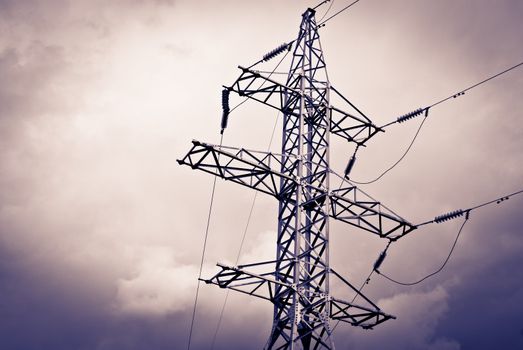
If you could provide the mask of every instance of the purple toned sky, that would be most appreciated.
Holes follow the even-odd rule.
[[[64,0],[0,0],[0,348],[7,350],[58,350],[183,349],[186,345],[212,177],[177,165],[175,159],[184,155],[193,139],[218,143],[221,84],[229,84],[239,75],[237,65],[249,65],[271,49],[296,37],[302,12],[315,1],[163,0],[68,1]],[[423,0],[363,0],[320,30],[331,82],[380,125],[414,109],[432,103],[523,60],[523,2],[516,0]],[[338,348],[355,350],[390,349],[523,349],[523,196],[473,212],[448,266],[439,275],[415,287],[401,287],[375,276],[364,292],[397,318],[369,332],[343,325],[333,334]],[[433,109],[412,151],[401,164],[379,182],[363,188],[415,224],[456,208],[465,208],[523,188],[523,72],[521,68]],[[399,280],[412,281],[438,268],[446,256],[460,224],[459,220],[420,229],[394,245],[381,269]],[[216,261],[234,262],[253,192],[219,180],[203,275],[211,276]],[[215,349],[261,349],[271,328],[272,305],[231,293]],[[340,224],[332,224],[331,265],[359,286],[386,242]],[[419,120],[392,127],[361,151],[352,175],[357,181],[372,178],[398,159],[416,130]],[[225,139],[227,145],[266,149],[276,114],[250,102],[232,113]],[[276,202],[259,195],[241,259],[242,263],[273,258],[276,223]],[[209,349],[225,291],[203,284],[192,349]],[[337,142],[332,146],[332,167],[341,173],[352,149]],[[331,14],[349,2],[336,0]]]

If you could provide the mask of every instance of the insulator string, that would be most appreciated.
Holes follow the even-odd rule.
[[[368,181],[359,181],[353,180],[351,179],[350,181],[357,184],[371,184],[379,180],[380,179],[390,171],[394,169],[407,155],[410,151],[420,132],[428,116],[428,109],[425,110],[425,115],[409,145],[400,158],[392,165],[380,174],[380,175],[373,179]]]
[[[426,221],[420,224],[416,225],[418,227],[429,224],[434,223],[439,223],[456,218],[461,216],[465,213],[470,212],[483,207],[494,203],[499,204],[507,200],[516,195],[523,193],[523,189],[509,194],[477,205],[466,209],[460,209],[444,214],[437,216],[433,220]]]

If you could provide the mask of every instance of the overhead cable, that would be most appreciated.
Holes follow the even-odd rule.
[[[250,209],[245,227],[243,233],[241,241],[237,255],[235,265],[238,265],[241,254],[244,244],[247,232],[249,228],[255,205],[259,191],[255,191]],[[213,337],[211,345],[211,350],[213,350],[215,345],[216,339],[220,329],[223,317],[227,303],[230,290],[231,289],[227,289],[223,304],[220,313],[218,321]],[[268,147],[268,151],[270,151],[274,137],[279,118],[279,112],[278,112],[269,142]]]
[[[201,280],[203,266],[204,262],[207,243],[212,212],[215,192],[216,185],[216,181],[217,177],[214,177],[213,182],[210,201],[205,232],[200,264],[196,291],[192,314],[190,327],[188,341],[187,350],[190,350],[192,338],[194,324],[198,301],[200,284]],[[221,133],[220,140],[220,147],[223,142],[223,133]]]
[[[451,248],[445,260],[441,266],[435,271],[414,282],[404,282],[398,281],[390,277],[377,269],[374,269],[374,271],[388,280],[394,283],[405,286],[412,286],[418,284],[431,277],[441,272],[448,262],[456,246],[458,240],[462,232],[463,228],[469,219],[469,213],[467,210],[465,218],[458,232]]]
[[[465,219],[462,224],[455,239],[455,240],[447,257],[440,268],[435,271],[416,281],[412,282],[402,282],[394,279],[378,270],[385,257],[383,253],[380,256],[376,262],[374,270],[379,274],[388,280],[399,285],[410,286],[418,284],[442,271],[448,262],[454,250],[464,226],[469,219],[470,213],[472,211],[494,203],[499,204],[507,200],[516,195],[523,193],[523,189],[512,193],[480,204],[467,209],[459,209],[437,216],[432,220],[417,225],[417,227],[432,223],[441,223],[461,217],[465,214]]]
[[[351,179],[350,181],[357,184],[371,184],[377,181],[383,177],[386,174],[393,169],[404,159],[411,149],[419,134],[428,116],[428,110],[430,109],[425,109],[425,113],[424,117],[419,126],[416,132],[409,145],[400,158],[392,165],[380,174],[380,175],[373,179],[368,181],[359,181],[353,180]]]
[[[523,61],[501,72],[487,78],[456,93],[450,96],[432,104],[428,108],[433,107],[453,98],[456,98],[463,95],[468,91],[477,87],[485,83],[510,71],[518,67],[523,65]]]
[[[404,158],[408,153],[412,147],[425,121],[428,114],[429,109],[438,105],[448,100],[464,95],[466,91],[468,91],[485,83],[510,71],[518,67],[523,65],[523,61],[503,71],[481,81],[477,83],[446,98],[432,104],[424,108],[419,108],[409,113],[403,115],[399,117],[395,120],[384,125],[380,128],[384,128],[397,123],[401,123],[419,116],[425,112],[425,117],[421,123],[415,135],[407,149],[403,154],[398,161],[397,161],[390,167],[382,173],[377,177],[372,180],[368,181],[360,181],[350,180],[357,184],[370,184],[375,182],[381,178],[387,173],[398,165]]]
[[[325,18],[330,11],[335,1],[336,0],[331,0],[328,8],[321,18],[316,22],[320,23]],[[324,1],[321,4],[317,5],[314,9],[315,9],[319,6],[324,4],[325,3],[330,1],[328,0]]]
[[[459,217],[466,213],[494,203],[499,204],[507,200],[516,195],[523,193],[523,189],[512,193],[480,204],[466,209],[460,209],[441,215],[437,216],[433,219],[420,224],[416,225],[418,227],[429,224],[434,223],[439,223]]]
[[[244,244],[247,233],[250,226],[251,220],[255,206],[257,196],[259,192],[255,191],[250,209],[245,227],[243,232],[242,237],[238,251],[235,265],[238,265],[241,254]],[[211,346],[211,350],[213,350],[215,345],[218,334],[222,323],[223,317],[228,300],[230,289],[227,289],[223,304],[220,312],[219,317],[215,331],[212,339]],[[267,151],[269,152],[272,145],[275,133],[279,118],[279,112],[278,112],[273,128],[270,139],[268,144]],[[286,54],[273,70],[268,77],[274,73],[285,57]]]
[[[325,23],[332,19],[352,6],[359,2],[361,0],[358,0],[354,1],[328,18],[320,23],[319,22],[318,28],[325,26]]]
[[[449,100],[462,96],[467,92],[479,86],[484,84],[489,81],[509,72],[523,65],[523,62],[521,62],[504,70],[485,79],[466,88],[455,93],[428,106],[424,108],[420,108],[397,119],[389,123],[382,126],[382,128],[389,126],[396,123],[401,123],[413,117],[419,115],[423,111],[436,106]]]

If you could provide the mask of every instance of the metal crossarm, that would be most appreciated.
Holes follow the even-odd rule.
[[[416,226],[411,224],[385,207],[379,202],[370,199],[369,197],[361,198],[365,195],[354,186],[333,191],[330,196],[331,210],[331,216],[336,219],[375,234],[381,237],[396,240],[417,228]]]
[[[331,132],[336,135],[345,139],[350,142],[354,142],[359,146],[364,146],[366,142],[379,132],[384,132],[384,130],[374,125],[370,119],[350,101],[344,96],[334,87],[330,86],[331,91],[335,92],[335,95],[341,98],[341,102],[345,103],[354,113],[348,113],[345,111],[333,106],[331,108]]]
[[[291,176],[274,171],[271,167],[274,166],[278,167],[281,166],[282,158],[273,154],[249,151],[244,149],[237,149],[227,148],[204,143],[197,141],[193,141],[193,146],[186,156],[177,162],[181,165],[188,165],[193,169],[197,169],[220,177],[227,180],[258,190],[258,191],[278,197],[281,189],[279,182],[283,181],[286,185],[287,192],[296,186],[296,180]],[[229,149],[234,151],[229,153]]]
[[[244,96],[259,102],[283,112],[284,100],[285,97],[291,100],[299,100],[301,96],[301,92],[288,86],[278,82],[259,73],[243,67],[239,66],[242,71],[242,73],[229,89],[240,96]],[[298,79],[300,77],[295,77],[294,80]],[[288,111],[286,112],[293,113],[292,111]]]
[[[297,75],[290,78],[288,84],[283,84],[252,70],[240,66],[242,73],[229,89],[239,95],[244,96],[278,110],[283,113],[297,116],[300,111],[287,107],[296,104],[302,96],[308,105],[316,107],[320,114],[327,114],[327,108],[330,112],[330,132],[338,136],[362,146],[371,138],[379,132],[384,130],[378,127],[347,99],[332,87],[326,86],[324,82],[318,82],[305,75],[303,79],[313,93],[304,95],[299,89],[295,88],[301,77]],[[324,101],[328,88],[335,92],[355,113],[350,113],[332,105],[318,104],[317,101]],[[308,117],[312,122],[323,119],[317,117],[317,111],[314,115]],[[316,124],[317,128],[327,127],[327,125]]]
[[[331,318],[334,320],[338,320],[342,322],[348,323],[354,326],[359,326],[365,329],[370,329],[390,319],[395,319],[395,317],[382,312],[353,305],[346,301],[336,298],[332,298],[330,306],[331,308]]]
[[[284,295],[275,295],[278,286],[284,286],[287,290],[287,304],[290,290],[298,294],[304,305],[300,312],[300,316],[309,315],[309,320],[313,319],[318,322],[311,322],[317,326],[322,323],[328,310],[332,319],[344,322],[367,329],[371,328],[387,320],[395,317],[382,312],[379,307],[358,291],[346,280],[332,269],[331,273],[338,278],[365,301],[365,306],[352,303],[339,298],[331,297],[320,293],[317,297],[315,302],[313,302],[312,294],[300,286],[288,285],[276,280],[274,276],[274,268],[265,268],[270,272],[256,274],[247,269],[276,263],[276,260],[267,262],[244,265],[234,267],[221,264],[216,264],[222,269],[216,275],[209,279],[203,279],[206,283],[216,285],[222,288],[227,288],[273,302],[286,296]],[[314,309],[325,300],[329,302],[320,309]],[[287,261],[287,267],[296,262]],[[312,326],[309,331],[315,331]]]
[[[291,159],[291,163],[297,165],[297,157],[228,147],[222,147],[193,140],[193,147],[183,159],[178,162],[242,185],[273,196],[280,200],[289,196],[299,184],[295,178],[274,169],[282,166],[285,157]],[[328,198],[330,205],[329,216],[382,237],[396,240],[417,228],[379,203],[373,200],[354,186],[335,190],[328,194],[325,189],[307,185],[308,190],[306,199],[301,203],[301,207],[307,209],[322,208]],[[325,176],[325,168],[322,172],[319,166],[313,164],[309,167],[316,167],[317,171],[306,180],[310,180],[314,177]],[[283,182],[283,187],[277,184]],[[310,226],[315,222],[311,221]]]
[[[245,266],[233,267],[218,263],[217,266],[223,269],[210,279],[204,279],[202,280],[209,284],[214,284],[222,288],[227,288],[246,294],[258,297],[265,300],[274,301],[276,286],[283,284],[274,278],[274,268],[270,271],[257,274],[244,269]],[[275,263],[273,262],[266,262],[250,265],[246,265],[247,267]]]
[[[331,107],[331,132],[337,136],[344,138],[349,142],[353,142],[360,146],[362,146],[381,130],[373,124],[353,115],[343,111],[335,107]]]
[[[348,281],[338,273],[331,269],[331,274],[337,278],[346,286],[359,297],[364,300],[367,306],[354,305],[352,302],[348,302],[338,298],[331,298],[331,318],[343,322],[348,323],[354,326],[360,326],[365,329],[372,329],[373,327],[390,319],[394,319],[396,317],[382,312],[380,308],[357,289]]]

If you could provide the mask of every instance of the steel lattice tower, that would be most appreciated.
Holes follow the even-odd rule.
[[[270,347],[279,342],[292,344],[292,340],[301,336],[304,348],[308,348],[312,344],[321,343],[327,347],[331,347],[328,319],[329,273],[328,200],[323,189],[329,189],[329,138],[330,120],[328,111],[329,101],[329,83],[313,10],[307,10],[303,15],[298,38],[295,43],[292,62],[286,84],[294,93],[285,94],[283,106],[284,111],[282,149],[283,158],[281,173],[300,180],[298,185],[289,187],[285,181],[281,181],[278,220],[276,279],[284,284],[276,288],[273,329],[269,343]]]
[[[205,282],[269,300],[275,305],[272,330],[266,345],[266,349],[334,349],[329,321],[335,320],[366,328],[370,328],[393,317],[384,312],[329,266],[329,219],[333,218],[393,241],[417,228],[348,182],[348,187],[331,190],[329,179],[334,172],[329,165],[329,137],[333,134],[360,147],[382,130],[330,85],[313,8],[303,13],[298,37],[294,42],[293,57],[286,82],[282,84],[248,68],[241,68],[242,73],[232,86],[226,88],[224,97],[233,92],[281,111],[283,115],[282,153],[278,154],[226,147],[193,141],[193,147],[185,157],[178,162],[273,196],[279,201],[277,248],[276,259],[233,267],[219,264],[221,271]],[[329,285],[332,278],[347,286],[352,297],[355,292],[363,304],[358,305],[330,295]],[[331,95],[336,96],[349,112],[332,105]]]

